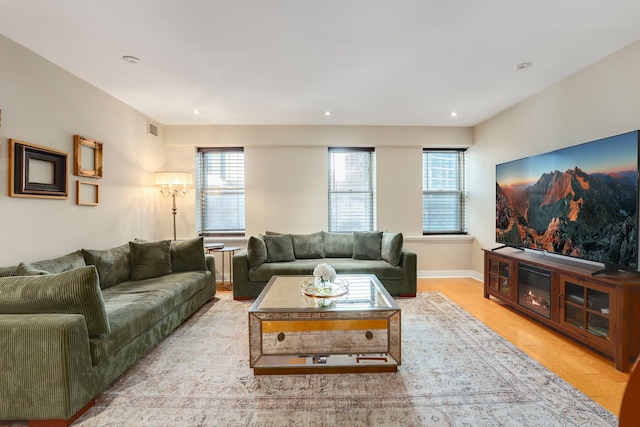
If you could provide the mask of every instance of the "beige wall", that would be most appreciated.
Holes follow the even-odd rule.
[[[326,228],[326,148],[330,146],[375,146],[377,163],[378,228],[404,232],[407,246],[419,252],[419,271],[431,275],[482,270],[482,248],[494,248],[494,220],[495,164],[640,128],[640,79],[636,78],[640,63],[640,41],[579,72],[472,129],[437,127],[315,126],[161,126],[159,139],[146,133],[148,118],[94,87],[0,35],[0,108],[3,114],[0,135],[0,184],[4,189],[0,211],[3,265],[52,257],[83,247],[107,248],[134,238],[169,238],[172,234],[171,199],[163,199],[152,186],[154,170],[194,170],[196,146],[245,146],[247,175],[247,231],[249,235],[268,229],[303,233]],[[8,137],[69,152],[69,166],[72,171],[74,133],[104,142],[104,178],[96,181],[100,186],[100,205],[94,208],[75,205],[75,176],[69,173],[70,197],[66,200],[8,198]],[[469,237],[421,237],[420,196],[421,163],[419,153],[422,147],[468,147],[469,183]],[[190,237],[196,234],[193,190],[178,202],[178,237]]]
[[[631,45],[584,69],[540,93],[520,103],[476,127],[474,133],[474,145],[469,151],[470,172],[469,176],[470,232],[476,239],[472,253],[473,269],[479,272],[483,270],[481,249],[495,247],[495,164],[578,144],[626,132],[640,128],[640,79],[637,74],[640,69],[640,41]]]
[[[59,256],[83,247],[101,249],[121,244],[135,237],[153,238],[157,227],[155,221],[158,196],[151,188],[152,176],[149,172],[161,167],[164,158],[162,140],[146,134],[147,118],[119,101],[0,35],[0,108],[3,112],[0,130],[0,197],[0,265],[4,266]],[[16,139],[69,152],[69,198],[65,200],[8,197],[8,138]],[[100,184],[100,205],[93,207],[76,205],[76,181],[80,178],[73,175],[73,134],[78,134],[104,142],[103,168],[105,177],[100,180],[82,179]]]
[[[193,170],[195,146],[242,146],[245,150],[246,198],[246,223],[247,237],[267,230],[296,233],[306,233],[327,229],[327,176],[328,146],[374,146],[376,151],[377,172],[377,228],[403,232],[408,246],[418,252],[418,270],[425,276],[429,271],[441,273],[446,270],[464,274],[470,270],[470,254],[472,238],[422,238],[421,196],[422,174],[421,152],[423,147],[468,147],[471,143],[472,133],[470,128],[349,126],[166,126],[167,165],[175,169]],[[184,235],[196,234],[195,213],[189,195],[179,210],[180,221],[185,224]],[[170,224],[163,219],[162,230],[170,228]]]

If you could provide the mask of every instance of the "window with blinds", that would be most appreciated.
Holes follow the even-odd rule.
[[[205,235],[243,235],[245,231],[245,192],[244,155],[243,148],[198,148],[196,170],[197,192],[196,200],[197,222],[199,233]]]
[[[329,231],[335,232],[374,231],[375,219],[374,215],[375,209],[375,152],[373,148],[329,148]]]
[[[423,234],[466,234],[466,195],[465,182],[466,178],[465,171],[465,150],[434,150],[424,149],[423,154]]]

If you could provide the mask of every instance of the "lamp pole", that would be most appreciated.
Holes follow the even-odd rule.
[[[173,227],[173,240],[176,241],[177,240],[176,221],[177,210],[176,201],[176,197],[180,197],[184,198],[188,190],[185,185],[176,185],[170,184],[162,187],[161,190],[163,197],[172,197],[172,205]]]
[[[177,240],[176,225],[176,216],[177,212],[176,201],[176,197],[177,191],[173,190],[172,193],[173,204],[172,208],[173,220],[173,240],[175,241]]]

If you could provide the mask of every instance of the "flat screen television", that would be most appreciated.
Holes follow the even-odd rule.
[[[602,271],[623,269],[636,272],[638,268],[638,161],[640,130],[627,133],[496,165],[496,241],[506,246],[543,251],[605,264]]]

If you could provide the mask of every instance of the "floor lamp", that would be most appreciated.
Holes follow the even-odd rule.
[[[155,172],[155,185],[159,186],[163,197],[172,197],[173,201],[172,209],[173,219],[173,241],[177,240],[176,231],[176,216],[177,212],[176,201],[176,197],[180,197],[184,198],[187,192],[189,187],[193,185],[193,181],[192,174],[187,172]]]

